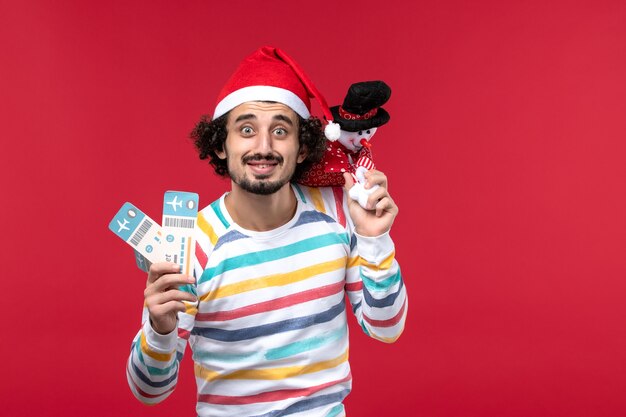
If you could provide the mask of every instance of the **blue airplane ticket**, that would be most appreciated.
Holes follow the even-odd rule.
[[[192,258],[195,248],[194,231],[196,224],[199,198],[198,194],[194,193],[177,191],[167,191],[164,196],[162,224],[162,231],[164,238],[162,241],[161,249],[166,261],[179,264],[181,273],[188,275],[192,275],[193,271]]]
[[[128,244],[135,249],[135,254],[137,265],[142,269],[147,270],[149,263],[159,262],[165,259],[162,248],[162,231],[160,226],[153,220],[132,204],[127,201],[120,209],[109,224],[109,229]],[[146,259],[140,260],[139,255]]]

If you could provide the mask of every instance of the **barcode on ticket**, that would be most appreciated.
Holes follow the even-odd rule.
[[[164,220],[164,227],[171,227],[180,228],[193,229],[195,226],[195,219],[181,218],[166,217]]]
[[[130,244],[133,246],[137,246],[149,230],[153,225],[153,224],[148,218],[144,219],[142,223],[135,234],[131,237]]]

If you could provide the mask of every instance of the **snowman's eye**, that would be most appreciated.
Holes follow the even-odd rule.
[[[367,130],[366,133],[367,134],[369,135],[370,134],[370,130]]]
[[[359,131],[358,134],[360,137],[362,135],[362,131]]]

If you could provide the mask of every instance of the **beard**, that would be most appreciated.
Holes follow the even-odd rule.
[[[248,192],[259,195],[269,195],[274,193],[281,189],[289,180],[265,181],[252,181],[247,178],[241,178],[237,183],[242,189]]]
[[[248,178],[245,173],[238,178],[228,165],[228,172],[231,180],[244,190],[251,193],[259,195],[269,195],[275,193],[281,189],[285,184],[289,183],[295,172],[295,165],[290,172],[285,172],[282,177],[274,181],[265,181],[270,175],[255,175],[253,179]],[[280,156],[268,154],[268,155],[256,154],[243,158],[242,163],[244,166],[248,161],[259,160],[265,160],[269,162],[273,161],[277,163],[280,168],[283,165],[284,159]]]

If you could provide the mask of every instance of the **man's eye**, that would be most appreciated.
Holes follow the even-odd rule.
[[[245,135],[249,135],[253,134],[254,131],[253,130],[251,127],[246,126],[246,127],[241,128],[241,133]]]
[[[287,134],[287,131],[285,129],[281,128],[278,128],[274,130],[274,133],[279,136],[283,136]]]

